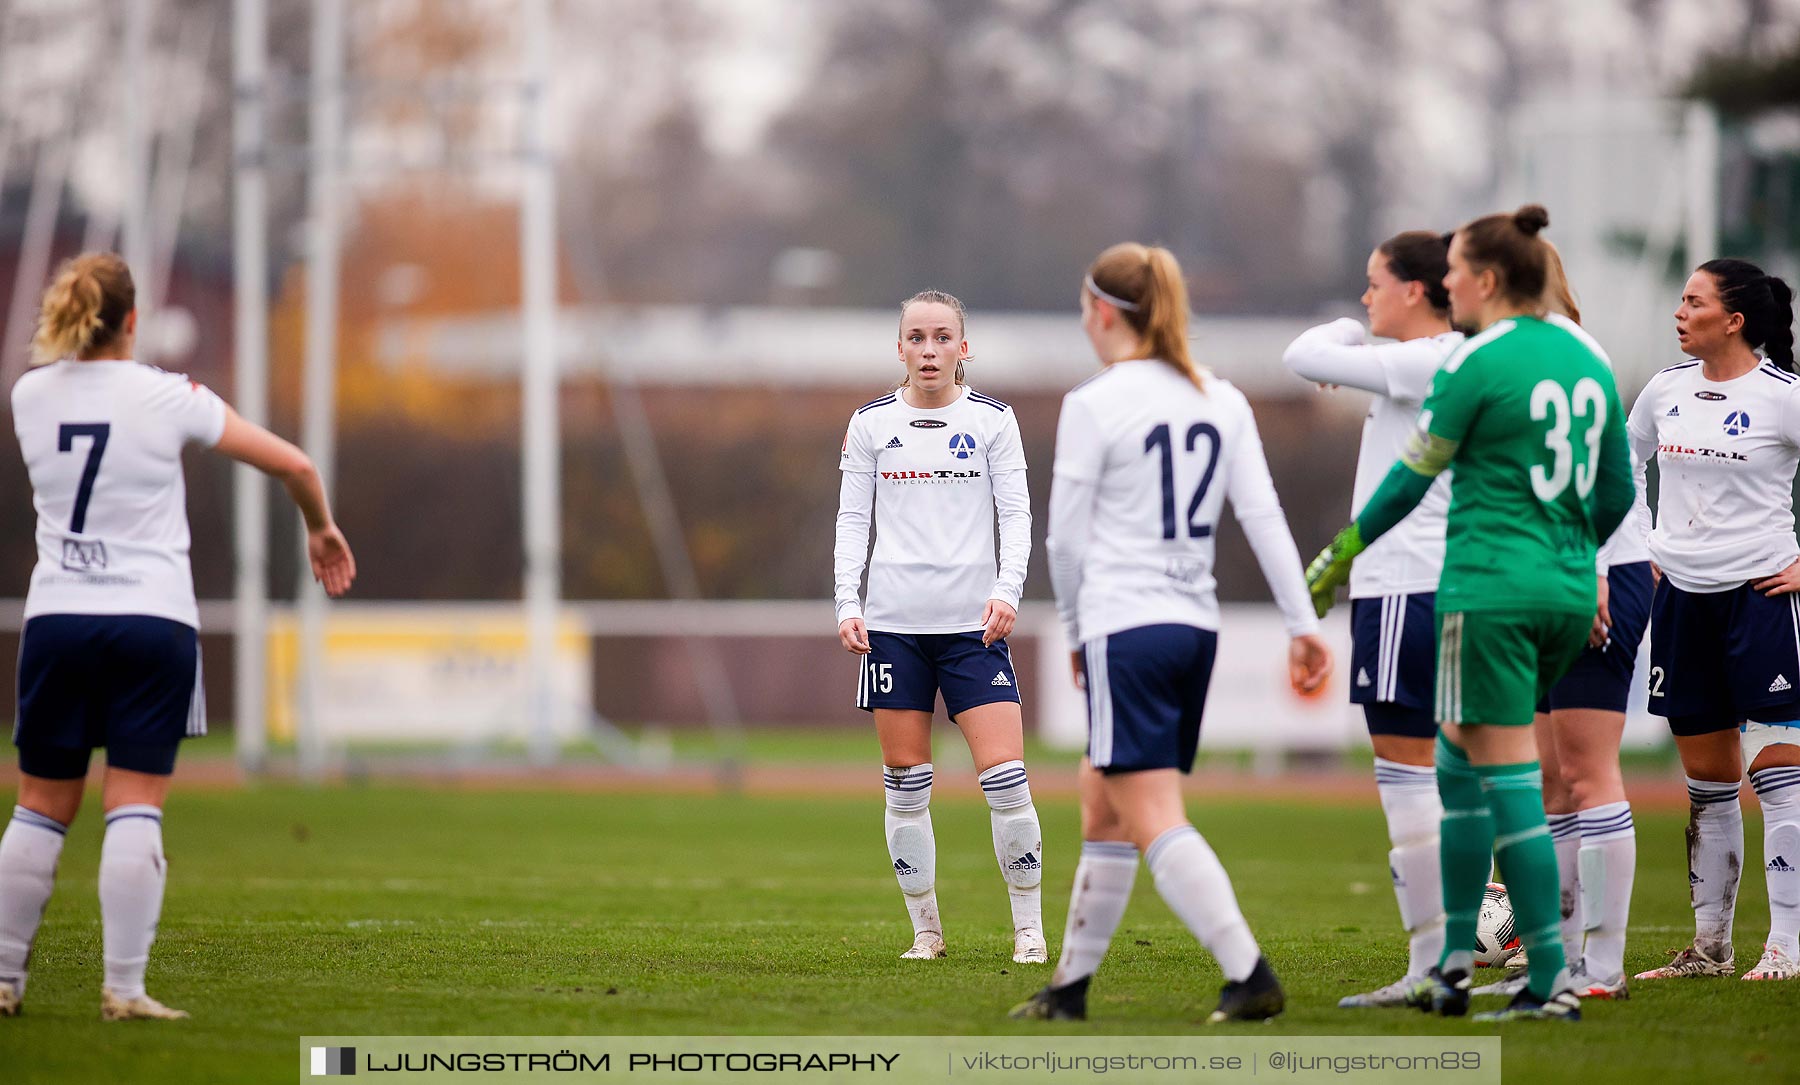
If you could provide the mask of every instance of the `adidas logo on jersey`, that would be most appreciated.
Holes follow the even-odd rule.
[[[904,876],[918,873],[917,869],[903,859],[896,859],[893,865],[896,875]]]
[[[1024,871],[1040,869],[1041,865],[1034,853],[1028,852],[1022,856],[1011,861],[1008,865],[1008,870]]]
[[[1768,688],[1768,692],[1772,693],[1789,691],[1792,687],[1790,682],[1785,677],[1785,675],[1778,674],[1778,675]]]
[[[903,447],[902,443],[896,435],[890,441],[884,448],[887,449],[895,449]]]
[[[1690,887],[1698,884],[1702,882],[1702,879],[1690,868],[1689,875],[1689,879]]]
[[[997,672],[990,684],[999,687],[1012,687],[1012,683],[1007,677],[1004,672]]]
[[[1767,863],[1766,870],[1773,872],[1790,873],[1794,871],[1795,867],[1788,863],[1783,856],[1778,855]]]
[[[1679,417],[1680,414],[1678,405],[1676,406],[1672,406],[1666,414],[1665,417]]]
[[[1356,685],[1360,688],[1367,688],[1372,684],[1371,680],[1365,668],[1359,668],[1356,680]]]

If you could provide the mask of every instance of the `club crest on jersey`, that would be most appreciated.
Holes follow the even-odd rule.
[[[64,570],[74,572],[91,572],[107,569],[107,556],[103,542],[99,540],[65,538],[63,542],[62,565]]]
[[[975,439],[967,433],[958,433],[950,437],[948,446],[951,453],[956,459],[968,459],[974,454],[976,447]]]
[[[1734,411],[1727,415],[1723,423],[1723,430],[1727,435],[1734,436],[1742,435],[1750,429],[1750,419],[1747,412],[1741,411]]]
[[[1727,396],[1721,393],[1708,390],[1703,390],[1695,392],[1695,398],[1703,401],[1716,402],[1727,400]]]

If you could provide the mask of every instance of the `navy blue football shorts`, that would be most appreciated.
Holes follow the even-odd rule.
[[[1768,598],[1748,583],[1721,592],[1695,593],[1681,590],[1664,577],[1654,588],[1651,623],[1650,711],[1668,718],[1671,731],[1678,736],[1696,735],[1737,728],[1743,721],[1778,723],[1800,719],[1800,596],[1791,593]]]
[[[197,631],[191,626],[165,618],[137,615],[43,615],[27,620],[19,654],[17,718],[13,735],[23,773],[47,779],[76,779],[85,775],[91,750],[104,746],[109,766],[159,775],[171,774],[180,739],[205,733],[205,712]]]
[[[1217,651],[1217,632],[1180,624],[1158,624],[1125,630],[1088,641],[1082,646],[1089,714],[1088,758],[1093,766],[1107,774],[1170,768],[1190,773],[1195,759],[1204,706]]]
[[[1540,713],[1570,708],[1626,712],[1638,651],[1649,622],[1653,584],[1649,561],[1612,566],[1608,570],[1608,607],[1611,623],[1607,642],[1601,648],[1586,647],[1537,707]]]
[[[1021,701],[1008,645],[1004,639],[983,646],[981,633],[915,634],[869,631],[870,654],[861,657],[855,705],[865,710],[890,709],[934,712],[937,696],[941,691],[947,712],[953,719],[969,709],[1001,701]]]
[[[1438,733],[1434,713],[1436,678],[1435,592],[1352,599],[1351,703],[1362,705],[1369,732],[1431,739]]]

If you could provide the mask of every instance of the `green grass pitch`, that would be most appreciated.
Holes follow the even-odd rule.
[[[190,1022],[101,1024],[97,1011],[101,945],[95,883],[100,823],[92,803],[72,832],[39,942],[23,1017],[0,1021],[0,1081],[294,1081],[296,1038],[304,1034],[967,1033],[1199,1033],[1222,978],[1141,877],[1132,907],[1095,986],[1088,1025],[1019,1025],[1003,1014],[1047,978],[1048,967],[1011,964],[1006,897],[992,858],[986,807],[975,797],[940,793],[933,807],[939,845],[939,890],[952,956],[940,962],[899,962],[911,933],[881,845],[879,794],[864,799],[461,791],[383,785],[309,790],[286,786],[175,793],[167,813],[168,896],[150,973],[151,993],[194,1014]],[[1194,819],[1223,858],[1263,948],[1288,986],[1289,1012],[1261,1035],[1464,1033],[1484,1030],[1403,1011],[1338,1011],[1336,998],[1394,978],[1404,961],[1384,862],[1386,843],[1372,789],[1364,805],[1190,802]],[[1581,1025],[1521,1024],[1503,1030],[1508,1081],[1791,1080],[1800,985],[1717,980],[1638,984],[1628,1004],[1591,1004]],[[1651,967],[1692,931],[1685,895],[1681,814],[1643,813],[1629,967]],[[1072,801],[1042,801],[1047,850],[1046,915],[1055,954],[1076,852],[1077,816]],[[1754,960],[1767,919],[1754,814],[1737,940],[1740,971]]]

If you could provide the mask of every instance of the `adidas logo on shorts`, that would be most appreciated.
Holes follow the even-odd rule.
[[[1785,677],[1785,675],[1778,674],[1775,679],[1768,688],[1768,692],[1772,693],[1789,691],[1792,687],[1790,683]]]
[[[1360,688],[1367,688],[1372,684],[1369,676],[1365,668],[1359,668],[1356,680],[1356,685]]]
[[[893,865],[896,875],[907,875],[919,873],[917,869],[903,859],[896,859]]]
[[[997,687],[1010,687],[1012,683],[1003,672],[997,672],[990,684]]]
[[[884,448],[889,449],[895,449],[903,447],[902,443],[896,435],[890,441]]]
[[[1008,865],[1008,870],[1033,870],[1040,869],[1041,865],[1034,853],[1028,852],[1024,855],[1011,861]]]
[[[1778,855],[1767,863],[1766,869],[1771,872],[1790,873],[1794,871],[1795,867],[1788,863],[1783,856]]]

